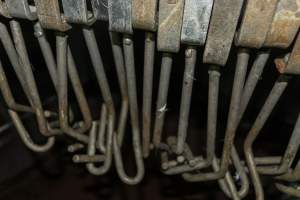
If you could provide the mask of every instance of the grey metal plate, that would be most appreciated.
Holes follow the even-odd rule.
[[[109,22],[109,27],[110,31],[112,31],[130,34],[133,32],[132,27],[132,18],[131,14],[132,10],[132,0],[108,0],[108,4]]]
[[[207,33],[210,19],[213,4],[213,0],[186,0],[185,3],[184,13],[183,18],[183,22],[181,36],[181,40],[183,43],[195,45],[204,45],[206,40]]]
[[[101,20],[108,21],[108,0],[91,0],[93,12],[96,19]]]
[[[89,24],[95,21],[93,17],[93,16],[92,12],[88,10],[86,0],[62,0],[62,4],[64,12],[64,15],[66,19],[68,22],[84,24]]]
[[[26,19],[31,20],[36,20],[37,18],[36,9],[34,6],[30,6],[28,3],[28,0],[5,0],[9,14],[13,17]]]
[[[157,47],[159,51],[170,52],[178,52],[180,48],[180,39],[181,34],[182,22],[184,6],[184,0],[160,0],[159,7],[159,21],[158,32]]]
[[[219,65],[225,65],[227,61],[232,44],[238,21],[243,3],[243,0],[218,0],[214,2],[213,10],[210,22],[204,54],[203,61],[207,63]]]

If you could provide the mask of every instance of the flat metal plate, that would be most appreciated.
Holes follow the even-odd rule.
[[[130,34],[133,32],[132,27],[132,13],[131,15],[132,9],[132,4],[131,0],[108,0],[108,4],[109,22],[109,27],[110,31],[112,31]]]
[[[86,24],[90,24],[94,22],[95,20],[91,11],[88,10],[87,5],[87,0],[62,0],[62,4],[64,12],[64,15],[67,21],[73,23]]]
[[[157,0],[132,0],[132,23],[134,28],[142,29],[144,30],[155,31],[157,28]]]
[[[271,47],[286,48],[290,46],[297,34],[299,28],[300,22],[300,0],[280,0],[278,4],[272,24],[265,41],[264,46],[269,47]]]
[[[204,52],[203,61],[206,63],[214,64],[222,66],[226,64],[232,44],[238,21],[243,3],[243,0],[216,0],[214,3],[213,10],[209,27],[206,44]]]
[[[184,0],[160,0],[159,7],[159,21],[157,41],[157,47],[159,51],[169,52],[173,52],[174,53],[178,52],[180,48],[180,44],[183,13],[184,7]]]
[[[10,14],[9,14],[7,6],[5,1],[2,1],[0,0],[0,15],[6,17],[7,18],[11,18]]]
[[[298,34],[297,38],[292,51],[287,61],[283,58],[277,59],[275,60],[276,66],[279,72],[285,74],[292,74],[299,75],[300,73],[300,34]]]
[[[244,15],[242,20],[241,25],[237,33],[236,42],[237,46],[257,48],[261,48],[263,45],[265,40],[274,16],[278,1],[279,0],[248,0],[246,6]]]
[[[66,31],[71,28],[71,26],[67,24],[65,20],[62,17],[60,11],[59,4],[58,0],[34,0],[35,4],[37,8],[37,12],[39,20],[43,28],[50,29],[62,31]]]
[[[108,0],[91,0],[92,7],[95,18],[99,20],[108,21]]]
[[[213,0],[186,0],[184,9],[183,22],[181,36],[181,41],[184,43],[194,45],[204,45],[205,43],[208,29],[211,13],[212,12]]]
[[[6,3],[9,14],[13,17],[25,19],[32,20],[36,20],[37,18],[36,9],[34,6],[30,6],[28,2],[28,0],[6,0]]]

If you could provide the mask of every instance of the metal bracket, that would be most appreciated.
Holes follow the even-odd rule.
[[[280,73],[287,74],[292,74],[299,75],[300,73],[300,34],[298,34],[297,38],[292,51],[290,55],[283,58],[276,59],[275,62],[277,68]]]
[[[132,18],[131,14],[132,10],[131,0],[108,0],[108,4],[109,22],[109,30],[112,31],[130,34],[132,34],[133,30],[132,29]]]
[[[186,0],[185,3],[184,13],[183,18],[183,22],[181,36],[181,40],[183,43],[195,45],[204,45],[206,40],[207,33],[210,19],[213,4],[213,0]]]
[[[218,0],[214,2],[214,4],[210,24],[204,54],[203,61],[206,63],[221,65],[225,65],[227,61],[232,44],[236,28],[240,14],[243,3],[243,0]]]
[[[11,18],[11,17],[8,11],[7,5],[5,1],[0,0],[0,15],[1,15],[7,18]]]
[[[87,5],[87,0],[62,0],[62,4],[64,12],[64,15],[67,21],[72,23],[87,24],[89,25],[95,22],[96,19],[94,18],[93,13],[93,12],[88,10]]]
[[[159,51],[170,52],[171,52],[175,53],[179,51],[180,47],[180,39],[182,24],[183,13],[184,7],[184,0],[160,0],[159,7],[159,21],[158,32],[157,47]]]
[[[6,1],[7,8],[10,15],[10,16],[18,18],[26,19],[31,20],[35,20],[37,19],[36,8],[33,6],[29,5],[28,0],[6,0],[5,3]]]
[[[61,31],[66,31],[70,29],[71,27],[65,20],[63,16],[61,15],[60,11],[59,4],[58,0],[34,0],[35,4],[36,4],[38,17],[41,24],[44,28],[56,30]]]
[[[250,0],[252,1],[247,1],[246,8],[239,31],[237,33],[236,41],[236,45],[246,47],[261,48],[263,45],[272,22],[278,1],[279,0],[270,0],[266,1],[258,0]]]
[[[157,27],[157,0],[133,0],[132,3],[132,23],[134,28],[137,28],[152,31],[156,31]]]
[[[298,0],[280,0],[278,4],[274,18],[270,29],[268,33],[265,41],[264,46],[270,47],[287,48],[290,46],[297,34],[299,28],[300,22],[300,1]]]
[[[91,0],[93,12],[96,19],[106,21],[108,21],[108,0]]]

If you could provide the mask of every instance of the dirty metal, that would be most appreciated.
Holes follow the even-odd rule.
[[[275,59],[276,66],[279,72],[285,74],[293,74],[295,75],[300,74],[300,34],[298,34],[297,38],[292,51],[287,60],[287,62],[285,58]]]
[[[125,33],[130,34],[132,34],[133,30],[132,29],[132,0],[108,0],[108,4],[109,24],[109,30],[112,31]]]
[[[89,10],[88,11],[87,0],[62,0],[62,4],[64,12],[64,16],[67,21],[72,23],[87,24],[91,24],[96,20],[93,15],[93,12]]]
[[[136,28],[151,31],[156,31],[157,27],[157,7],[158,1],[156,0],[132,0],[132,24],[134,28]]]
[[[300,14],[299,16],[300,8],[300,1],[298,0],[279,0],[278,4],[273,21],[264,43],[264,46],[271,47],[286,48],[290,46],[296,36],[297,33],[299,28],[300,22]]]
[[[11,17],[8,10],[7,5],[5,1],[0,1],[0,15],[1,15],[7,18],[11,18]]]
[[[245,13],[244,13],[241,24],[237,33],[236,40],[236,45],[244,47],[261,48],[263,45],[269,30],[270,25],[271,25],[278,1],[279,0],[269,0],[265,1],[259,0],[252,0],[250,1],[246,1]]]
[[[209,24],[211,13],[212,12],[213,0],[186,0],[185,2],[183,20],[181,35],[181,39],[182,43],[196,45],[204,45],[206,40],[207,32]]]
[[[37,19],[36,8],[33,6],[29,5],[28,0],[5,0],[10,16],[17,18],[21,18],[31,20],[35,20]]]
[[[167,52],[171,52],[175,53],[179,51],[180,45],[180,39],[182,24],[183,13],[184,7],[184,0],[178,0],[174,1],[166,0],[161,0],[159,3],[159,16],[158,20],[159,26],[158,24],[157,43],[157,49],[160,51]]]
[[[243,0],[219,0],[214,2],[212,14],[209,27],[205,49],[204,51],[203,62],[206,63],[214,64],[222,66],[226,64],[233,41],[236,28],[240,14],[243,3]]]
[[[34,0],[36,6],[38,18],[43,28],[50,29],[61,31],[66,31],[70,29],[71,27],[67,23],[63,16],[61,14],[58,0]]]
[[[108,0],[91,0],[92,7],[94,15],[94,17],[98,20],[108,21]]]
[[[257,171],[253,153],[253,144],[270,115],[279,100],[286,88],[288,84],[288,79],[290,78],[283,75],[281,75],[275,83],[267,99],[250,130],[245,140],[244,147],[244,151],[247,164],[254,187],[257,199],[264,199],[264,193],[259,175]]]

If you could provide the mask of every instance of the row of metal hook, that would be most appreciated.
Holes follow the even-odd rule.
[[[5,24],[0,21],[0,40],[30,105],[19,104],[14,98],[10,83],[0,61],[0,88],[12,120],[24,144],[30,149],[37,152],[46,152],[54,145],[56,136],[64,134],[78,141],[69,147],[69,151],[75,153],[73,159],[74,163],[85,163],[88,171],[95,175],[104,175],[111,167],[113,160],[118,174],[122,181],[128,184],[137,184],[143,179],[145,171],[144,158],[149,157],[150,151],[156,148],[161,154],[161,167],[163,173],[169,175],[180,174],[185,181],[194,182],[217,180],[221,188],[227,196],[233,199],[242,199],[248,194],[250,186],[249,173],[256,193],[256,199],[264,199],[264,193],[260,175],[270,175],[275,177],[276,186],[279,190],[288,194],[300,197],[300,191],[295,187],[286,186],[281,182],[295,182],[300,180],[300,160],[295,168],[291,168],[296,156],[300,143],[300,116],[297,121],[284,155],[273,157],[254,157],[253,145],[277,103],[287,87],[291,76],[299,74],[300,65],[299,54],[300,37],[297,33],[299,28],[300,19],[297,13],[300,9],[300,2],[296,0],[249,1],[237,0],[184,0],[132,0],[61,0],[62,9],[58,0],[34,0],[34,5],[27,0],[0,0],[0,14],[9,21],[11,36]],[[245,162],[239,158],[234,142],[236,132],[272,51],[270,50],[259,50],[250,71],[247,75],[251,49],[265,47],[288,48],[296,38],[292,52],[275,61],[280,74],[245,139],[244,148]],[[188,127],[198,46],[204,46],[203,62],[211,64],[208,70],[209,82],[206,155],[195,156],[186,141]],[[103,101],[100,113],[100,119],[93,119],[84,89],[68,41],[68,32],[72,23],[79,24],[87,48]],[[39,93],[35,76],[27,50],[18,18],[30,20],[58,99],[58,111],[45,110]],[[166,143],[161,142],[168,102],[168,93],[174,54],[179,51],[181,43],[185,44],[185,62],[177,137],[168,137]],[[228,117],[221,158],[217,158],[215,151],[221,66],[226,64],[233,41],[239,47],[236,64]],[[120,111],[116,110],[108,77],[105,70],[92,24],[98,19],[107,21],[113,55],[122,101]],[[133,37],[133,28],[143,29],[145,34],[142,121],[140,128],[139,109],[138,105]],[[125,170],[121,150],[126,131],[125,127],[130,116],[132,144],[137,170],[134,176],[130,177]],[[152,132],[151,121],[153,73],[156,48],[162,53],[162,59],[156,110]],[[43,145],[33,142],[20,117],[21,112],[34,113],[40,133],[48,139]],[[82,117],[82,121],[74,121],[74,112],[69,104],[70,87],[74,92]],[[56,41],[56,56],[51,48],[43,29],[54,30]],[[232,176],[229,167],[234,166],[238,178]],[[86,147],[86,154],[78,154],[78,150]],[[242,18],[241,23],[238,28],[238,18]],[[237,186],[237,181],[241,180],[241,185]],[[290,7],[294,3],[297,9]]]

